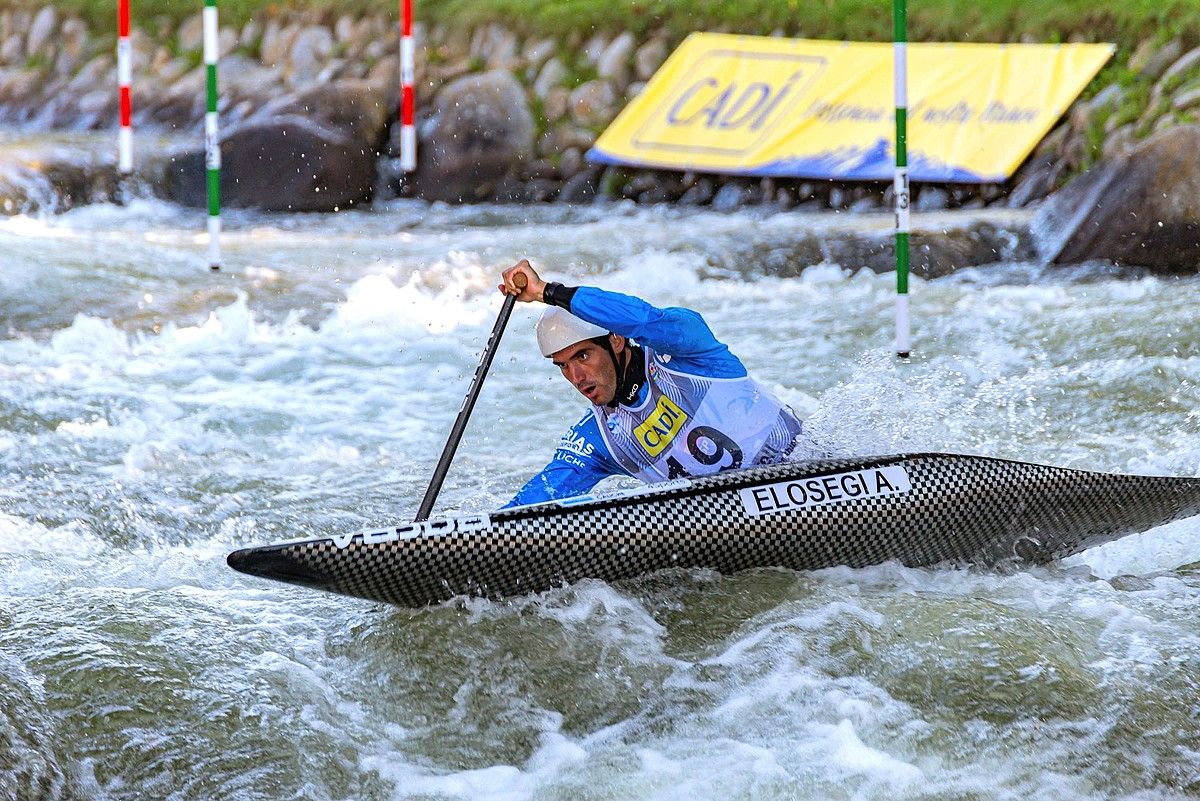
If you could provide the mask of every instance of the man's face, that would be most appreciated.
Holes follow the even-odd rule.
[[[551,359],[566,379],[593,404],[602,406],[612,402],[617,391],[617,376],[615,366],[605,349],[591,340],[585,340],[553,353]],[[619,359],[624,349],[625,339],[610,333],[609,340]]]

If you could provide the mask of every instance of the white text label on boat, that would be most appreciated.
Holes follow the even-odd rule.
[[[375,545],[429,536],[470,533],[487,529],[491,524],[490,518],[487,514],[434,519],[381,530],[374,530],[333,536],[329,538],[337,548],[344,549],[357,540],[364,545]]]
[[[822,506],[835,503],[882,497],[911,491],[911,483],[904,467],[896,465],[799,479],[738,490],[745,511],[751,516]]]

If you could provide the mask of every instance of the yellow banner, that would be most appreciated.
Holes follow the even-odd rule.
[[[852,43],[699,33],[689,36],[597,141],[588,158],[597,162],[709,172],[839,179],[891,180],[895,163],[893,143],[895,120],[893,46],[887,43]],[[908,45],[908,160],[910,180],[981,183],[1002,181],[1008,178],[1114,52],[1109,44],[1025,45],[915,43]]]

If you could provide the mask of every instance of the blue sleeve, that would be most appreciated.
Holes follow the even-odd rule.
[[[717,378],[739,378],[748,375],[745,367],[723,342],[718,341],[700,314],[689,309],[675,307],[660,309],[635,297],[586,286],[577,288],[572,298],[570,311],[582,319],[648,346],[658,353],[672,357],[672,367],[694,374]]]
[[[612,475],[625,474],[610,455],[603,441],[594,415],[590,412],[564,435],[549,464],[529,481],[503,508],[543,502],[587,493],[602,479]]]

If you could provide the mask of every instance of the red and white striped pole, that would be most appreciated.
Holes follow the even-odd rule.
[[[130,9],[129,0],[119,0],[118,11],[118,39],[117,52],[120,114],[120,125],[118,142],[119,172],[122,177],[128,176],[132,171],[131,85],[132,61],[130,38]]]
[[[401,0],[401,37],[400,60],[401,84],[401,169],[406,172],[416,171],[416,147],[417,143],[414,120],[415,112],[415,102],[414,85],[415,79],[414,56],[414,44],[412,34],[413,8],[413,0]]]

